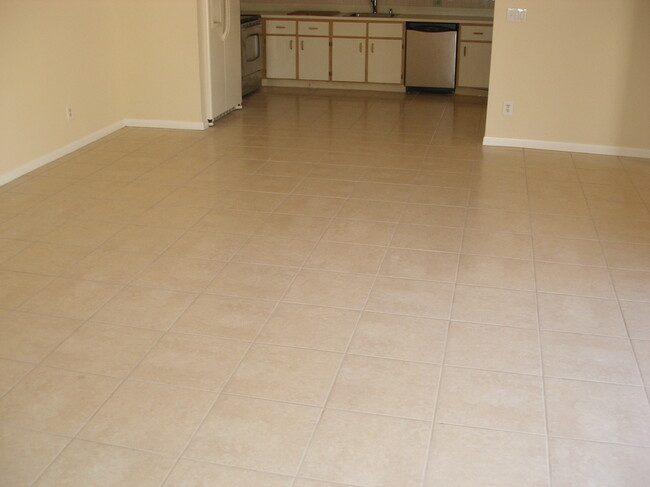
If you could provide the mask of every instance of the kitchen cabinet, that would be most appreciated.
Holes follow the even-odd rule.
[[[335,38],[332,39],[332,81],[364,82],[366,75],[366,38]]]
[[[295,79],[297,73],[296,40],[295,36],[288,36],[266,35],[266,77],[276,79]]]
[[[386,39],[369,39],[367,77],[367,81],[373,83],[391,83],[398,84],[402,82],[402,69],[403,63],[402,59],[403,51],[403,45],[402,40]]]
[[[316,80],[329,81],[329,37],[298,37],[299,46],[298,57],[298,78],[302,80]]]
[[[492,26],[482,26],[460,25],[460,37],[458,59],[457,87],[487,89],[489,84],[489,80],[492,40]]]

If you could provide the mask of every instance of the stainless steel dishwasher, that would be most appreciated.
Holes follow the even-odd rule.
[[[455,89],[456,61],[457,51],[458,24],[450,23],[406,22],[406,52],[405,83],[407,88],[425,88],[432,91],[453,93]]]

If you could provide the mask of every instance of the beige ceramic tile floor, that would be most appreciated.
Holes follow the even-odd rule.
[[[343,487],[573,487],[643,487],[650,478],[650,160],[480,146],[486,106],[481,100],[440,96],[268,90],[245,99],[245,108],[201,132],[129,128],[122,130],[0,188],[0,485],[10,487]]]

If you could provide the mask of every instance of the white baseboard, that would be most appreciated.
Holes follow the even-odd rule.
[[[79,149],[116,131],[125,126],[124,121],[119,121],[79,139],[73,142],[21,165],[14,169],[0,175],[0,186],[10,182],[24,175],[49,163]]]
[[[192,122],[156,120],[124,119],[81,138],[65,146],[27,162],[12,170],[0,175],[0,186],[8,183],[32,171],[81,148],[126,126],[133,127],[163,128],[193,130],[203,130],[208,128],[207,120],[204,122]]]
[[[549,141],[490,137],[484,137],[483,141],[483,145],[489,146],[512,147],[570,152],[610,155],[640,158],[650,158],[650,149],[584,144]]]
[[[124,125],[128,127],[164,128],[169,129],[196,130],[203,130],[208,128],[208,124],[207,120],[203,122],[177,121],[167,120],[128,119],[124,119]]]
[[[397,92],[403,93],[407,90],[404,85],[371,83],[351,82],[314,81],[298,80],[262,79],[262,86],[277,87],[304,88],[349,90],[370,91]]]

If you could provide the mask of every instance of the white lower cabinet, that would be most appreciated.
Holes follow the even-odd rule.
[[[316,80],[329,81],[329,37],[299,37],[298,40],[299,47],[298,52],[298,60],[299,66],[298,79],[305,80]]]
[[[332,39],[332,81],[364,82],[366,75],[366,38],[332,38]]]
[[[487,89],[489,85],[491,50],[492,44],[489,42],[461,42],[459,52],[457,87],[480,88]]]
[[[402,40],[388,39],[369,39],[367,76],[367,81],[371,83],[387,83],[398,84],[402,83]]]
[[[274,79],[296,79],[296,38],[292,36],[286,36],[266,35],[266,77]]]

